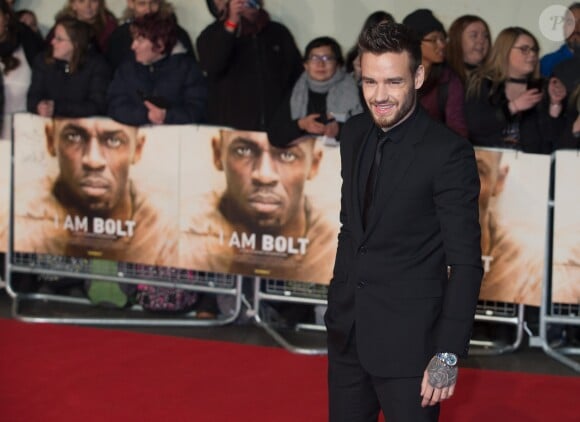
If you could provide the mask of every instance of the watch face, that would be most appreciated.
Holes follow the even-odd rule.
[[[437,356],[442,362],[449,366],[454,366],[457,364],[458,360],[456,355],[452,353],[438,353]]]
[[[455,366],[457,363],[457,357],[453,354],[448,354],[446,358],[446,363],[450,366]]]

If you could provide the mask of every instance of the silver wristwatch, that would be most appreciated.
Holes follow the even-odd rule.
[[[446,365],[450,367],[454,367],[458,364],[458,359],[456,354],[444,352],[436,353],[436,357],[442,362]]]

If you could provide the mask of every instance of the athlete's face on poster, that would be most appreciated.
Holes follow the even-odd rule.
[[[130,165],[136,163],[140,158],[144,140],[137,135],[137,128],[121,124],[106,118],[56,119],[46,127],[47,147],[50,154],[57,157],[60,173],[57,180],[73,203],[88,212],[106,214],[115,209],[128,194],[129,174]]]
[[[509,169],[509,167],[501,165],[502,152],[498,151],[478,150],[475,152],[481,187],[479,201],[480,218],[483,218],[488,212],[490,202],[493,197],[497,196],[502,192]]]
[[[225,172],[227,184],[225,194],[226,203],[231,207],[230,218],[239,218],[241,223],[256,229],[267,229],[275,231],[286,226],[296,220],[300,213],[304,211],[304,183],[317,174],[322,154],[322,151],[315,148],[315,138],[304,138],[286,149],[282,149],[271,146],[265,132],[235,131],[222,130],[219,138],[213,139],[214,163],[217,169]]]

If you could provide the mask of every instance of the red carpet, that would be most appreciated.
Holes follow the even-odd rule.
[[[282,422],[323,421],[327,420],[326,401],[326,357],[297,356],[280,349],[152,335],[92,328],[22,323],[0,319],[0,420],[33,422],[102,421],[193,421],[200,422],[231,421]],[[457,395],[443,406],[441,421],[465,422],[494,421],[500,422],[580,421],[580,378],[547,376],[461,369]]]

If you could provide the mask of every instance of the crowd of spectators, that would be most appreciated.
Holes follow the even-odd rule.
[[[40,34],[35,11],[24,9],[15,11],[12,1],[0,0],[0,57],[2,64],[3,139],[10,136],[10,113],[27,110],[45,116],[80,117],[103,114],[130,125],[204,123],[229,126],[245,130],[266,130],[281,123],[290,134],[308,133],[338,140],[341,123],[366,107],[360,95],[360,67],[356,43],[349,50],[345,59],[338,41],[324,33],[312,40],[301,55],[288,28],[280,23],[272,21],[261,0],[206,0],[215,21],[202,30],[196,41],[197,52],[187,30],[179,26],[173,6],[165,0],[128,0],[122,19],[117,19],[103,0],[66,0],[45,38]],[[580,2],[571,4],[563,30],[565,41],[559,49],[540,58],[538,42],[527,29],[519,27],[504,28],[494,40],[485,19],[475,15],[461,15],[447,29],[430,9],[416,9],[402,20],[420,37],[426,80],[418,93],[420,102],[430,115],[476,145],[515,148],[534,153],[549,153],[557,148],[578,146],[578,84],[580,45]],[[394,19],[388,11],[378,10],[368,16],[362,27]],[[359,86],[359,99],[352,98],[352,86]]]
[[[207,0],[208,8],[216,20],[201,31],[194,45],[186,29],[180,26],[173,6],[165,0],[129,0],[120,20],[108,9],[105,0],[66,0],[47,35],[42,38],[34,10],[14,10],[13,1],[0,0],[0,50],[2,122],[2,139],[10,138],[11,113],[27,111],[46,117],[75,117],[108,116],[121,123],[136,126],[144,125],[204,123],[251,131],[267,131],[273,144],[285,144],[305,134],[321,136],[339,143],[341,127],[349,117],[365,110],[366,105],[361,93],[361,73],[357,45],[352,46],[344,58],[340,44],[330,34],[322,33],[308,43],[302,55],[297,47],[293,35],[285,25],[272,20],[262,0]],[[558,148],[580,148],[580,142],[580,2],[570,5],[564,32],[565,41],[559,50],[540,58],[539,44],[530,31],[521,27],[504,28],[494,40],[485,19],[475,15],[460,15],[447,29],[430,9],[416,9],[402,20],[421,40],[422,62],[426,78],[418,94],[419,102],[431,116],[478,146],[512,148],[532,153],[548,154]],[[367,17],[361,29],[395,19],[388,11],[378,10]]]

